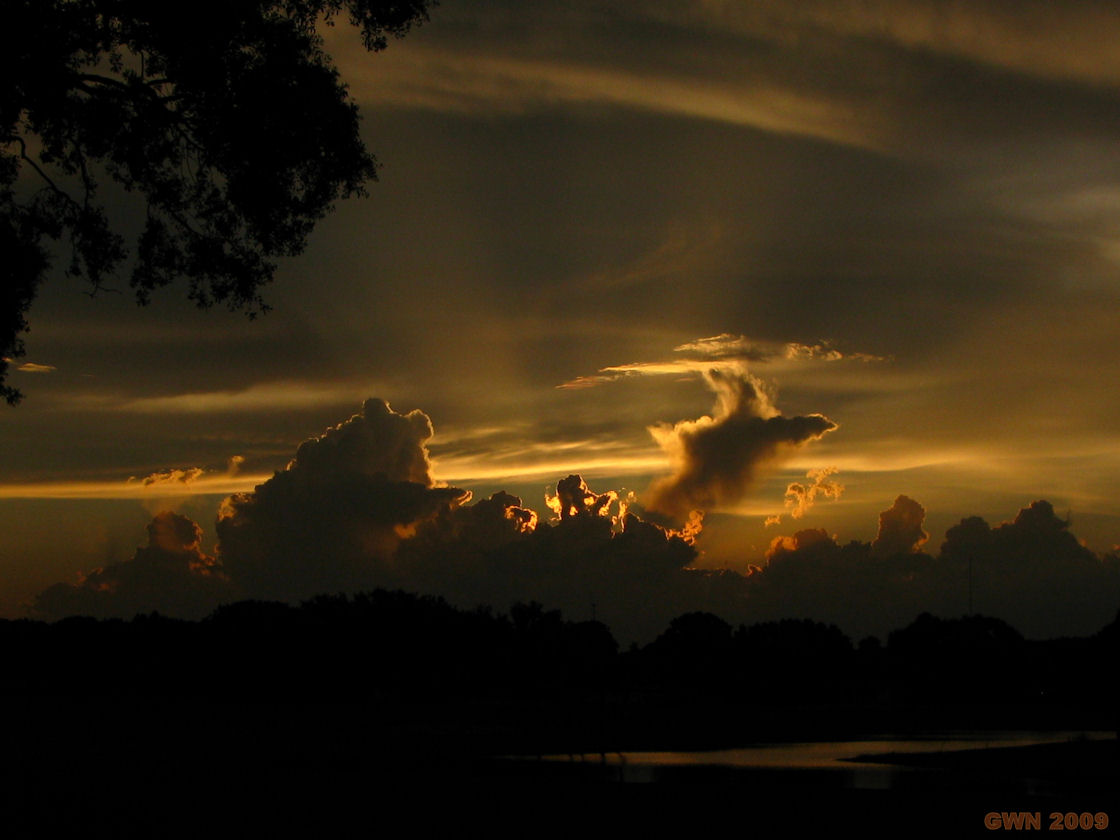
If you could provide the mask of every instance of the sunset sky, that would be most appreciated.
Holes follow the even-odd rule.
[[[615,490],[679,528],[694,508],[705,512],[697,565],[741,571],[763,564],[773,539],[822,528],[842,543],[875,539],[881,514],[903,493],[925,508],[926,550],[936,554],[947,528],[975,515],[995,526],[1045,498],[1091,551],[1108,553],[1120,542],[1120,342],[1120,9],[1112,0],[943,3],[930,0],[592,3],[443,0],[426,24],[372,57],[345,24],[327,31],[327,43],[363,114],[363,136],[383,166],[367,198],[346,200],[318,226],[304,255],[285,262],[264,296],[274,311],[254,321],[223,310],[197,312],[174,287],[139,309],[127,293],[90,296],[58,275],[31,308],[26,358],[10,378],[26,399],[0,416],[0,616],[15,617],[44,588],[134,556],[153,514],[172,509],[202,526],[202,550],[215,554],[217,508],[229,493],[252,490],[290,462],[300,444],[357,414],[370,396],[431,418],[431,478],[484,499],[504,489],[545,518],[559,479],[578,472],[596,494]],[[705,449],[688,450],[688,435],[709,424],[726,430]],[[765,424],[776,436],[744,452],[742,442]],[[805,488],[803,505],[785,491],[792,482]]]

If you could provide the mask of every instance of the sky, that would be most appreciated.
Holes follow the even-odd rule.
[[[582,618],[599,609],[625,623],[643,597],[665,608],[740,609],[739,595],[702,596],[681,568],[713,569],[762,582],[779,554],[804,554],[816,533],[834,545],[888,543],[881,517],[911,523],[897,552],[947,562],[946,531],[978,516],[1010,546],[1034,522],[1077,564],[1095,556],[1106,576],[1049,610],[992,600],[1032,633],[1091,632],[1115,614],[1120,475],[1120,351],[1114,337],[1120,309],[1120,10],[1112,2],[788,2],[515,2],[443,0],[424,25],[372,56],[345,25],[324,31],[328,46],[363,113],[363,137],[382,165],[368,197],[341,202],[264,292],[272,312],[251,322],[235,312],[195,310],[174,286],[140,309],[125,295],[98,295],[53,276],[31,309],[26,358],[10,378],[26,399],[0,416],[0,616],[60,615],[94,591],[131,593],[116,608],[203,611],[228,576],[240,595],[300,598],[316,585],[347,587],[393,582],[465,600],[538,594]],[[621,536],[628,512],[659,532],[629,529],[635,543],[672,556],[673,573],[641,589],[630,575],[582,567],[521,578],[491,555],[470,574],[432,557],[460,554],[483,526],[454,518],[490,499],[506,529],[500,543],[559,516],[560,483],[573,474],[586,482],[568,519],[587,513],[610,526],[591,541]],[[743,616],[811,613],[879,634],[915,609],[964,610],[968,600],[890,590],[895,608],[861,625],[818,590],[840,585],[806,559],[813,586],[755,598]],[[288,556],[296,545],[308,557],[364,517],[364,535],[318,561],[318,579]],[[166,548],[179,564],[131,573]],[[1061,588],[1062,575],[1031,578],[1032,593]],[[378,485],[334,483],[352,465]],[[1078,600],[1088,590],[1105,593],[1089,607]]]

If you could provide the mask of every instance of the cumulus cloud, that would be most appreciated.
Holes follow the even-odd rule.
[[[880,513],[878,534],[871,546],[873,553],[882,556],[905,554],[918,551],[930,536],[922,529],[926,509],[917,502],[906,495],[899,495],[890,509]]]
[[[201,618],[231,594],[227,578],[216,559],[201,550],[202,529],[191,519],[165,510],[157,515],[148,524],[148,545],[138,548],[131,559],[94,570],[82,576],[77,584],[55,584],[39,594],[32,605],[33,612],[42,618],[55,619],[70,615],[88,615],[96,617],[130,617],[155,610],[163,614],[183,618]]]
[[[609,516],[612,504],[619,499],[616,491],[611,490],[601,494],[597,494],[591,491],[581,476],[572,474],[557,483],[555,495],[546,494],[546,505],[562,520],[582,515]]]
[[[650,427],[651,434],[673,462],[673,473],[652,484],[647,499],[648,507],[680,517],[695,509],[705,510],[737,502],[750,486],[762,466],[772,462],[786,452],[819,438],[839,426],[821,414],[790,417],[781,416],[760,380],[740,368],[734,370],[712,369],[704,373],[705,382],[717,397],[714,415]]]
[[[466,607],[482,603],[501,606],[532,599],[559,609],[574,617],[589,617],[592,611],[622,639],[646,638],[659,631],[675,614],[713,604],[709,573],[689,568],[698,555],[689,528],[699,529],[699,518],[680,531],[666,528],[634,513],[632,500],[612,490],[597,492],[578,474],[557,481],[556,494],[545,494],[555,517],[545,520],[523,505],[521,499],[503,491],[477,503],[446,510],[419,525],[415,536],[400,543],[394,560],[407,588],[440,595]],[[729,588],[714,595],[716,599],[742,596]]]
[[[355,592],[381,586],[443,596],[462,607],[488,603],[502,608],[517,601],[536,600],[580,617],[593,608],[624,638],[637,639],[658,631],[677,613],[714,603],[707,573],[689,568],[698,553],[693,543],[703,518],[698,514],[677,531],[637,516],[632,494],[593,490],[578,473],[562,478],[545,498],[556,518],[546,521],[514,495],[500,491],[472,505],[466,491],[435,484],[426,445],[432,434],[431,422],[422,412],[397,413],[381,400],[368,400],[358,414],[300,445],[289,465],[251,491],[227,498],[217,519],[218,561],[201,553],[199,526],[176,514],[160,513],[149,528],[149,544],[131,561],[90,573],[76,586],[56,585],[39,596],[39,614],[57,616],[74,613],[125,616],[152,608],[182,615],[191,596],[193,607],[246,598],[299,601],[323,592]],[[156,473],[152,485],[192,481],[189,471]]]
[[[398,582],[391,558],[401,540],[413,534],[418,523],[469,500],[470,493],[459,488],[435,486],[426,444],[433,434],[431,422],[423,412],[396,413],[381,399],[366,400],[361,412],[314,438],[304,441],[287,467],[250,492],[235,494],[224,502],[217,524],[220,557],[238,587],[254,597],[297,599],[325,591],[349,591]]]
[[[363,555],[365,574],[343,581],[342,571],[354,572],[323,554],[302,555],[303,566],[282,551],[261,558],[271,582],[262,582],[261,570],[243,562],[221,563],[201,550],[202,529],[188,518],[164,510],[150,522],[147,542],[130,560],[91,571],[74,584],[58,584],[40,593],[33,605],[35,615],[51,619],[76,614],[126,618],[153,610],[188,618],[202,617],[220,603],[248,597],[300,599],[325,591],[356,591],[383,584],[441,596],[464,608],[486,603],[501,608],[518,601],[535,600],[578,618],[596,614],[624,641],[652,639],[673,617],[695,610],[711,611],[731,621],[749,623],[799,616],[839,624],[850,636],[880,634],[909,622],[922,611],[952,617],[963,614],[975,593],[975,611],[1000,617],[1033,638],[1092,633],[1112,618],[1120,598],[1120,564],[1086,550],[1047,501],[1034,502],[1010,521],[994,527],[974,516],[949,529],[937,558],[915,550],[921,544],[924,509],[903,495],[883,514],[875,543],[839,541],[822,528],[809,528],[771,540],[764,568],[749,566],[745,574],[694,569],[698,552],[686,528],[677,532],[633,513],[637,506],[613,491],[595,492],[578,474],[559,481],[556,497],[568,500],[567,514],[546,522],[514,495],[500,491],[475,504],[443,504],[432,514],[411,524],[411,536],[398,537],[391,553],[381,544]],[[321,511],[306,510],[312,522],[295,525],[291,533],[302,539],[314,528],[331,551],[343,544],[351,526],[369,522],[358,508],[344,505],[339,519],[322,518]],[[376,518],[382,528],[393,516]],[[362,500],[385,499],[366,492]]]
[[[767,562],[772,562],[776,559],[780,560],[783,555],[809,551],[815,546],[819,549],[828,550],[836,549],[837,545],[827,531],[819,529],[801,529],[791,536],[779,536],[772,539],[766,555]]]
[[[471,505],[468,492],[434,482],[427,450],[433,426],[422,412],[397,413],[381,400],[368,400],[358,414],[300,445],[290,464],[254,490],[227,498],[217,524],[217,558],[203,552],[200,527],[185,517],[164,510],[150,522],[147,543],[130,560],[91,571],[75,584],[57,584],[38,595],[34,611],[45,618],[79,614],[126,617],[151,610],[187,617],[203,616],[220,602],[244,598],[300,600],[322,592],[355,592],[382,585],[443,596],[463,607],[535,600],[579,618],[597,614],[624,640],[649,638],[677,614],[703,609],[743,623],[799,616],[836,623],[853,635],[880,633],[908,622],[921,611],[959,616],[974,595],[977,610],[1006,619],[1029,636],[1092,632],[1111,618],[1120,599],[1120,568],[1084,548],[1048,502],[1036,501],[996,528],[973,516],[948,530],[939,557],[923,553],[925,508],[904,494],[881,514],[875,541],[842,543],[823,529],[803,529],[770,541],[766,567],[743,574],[695,569],[702,506],[732,500],[761,464],[836,427],[827,417],[783,418],[763,386],[744,372],[713,371],[707,376],[718,401],[713,416],[664,428],[681,450],[677,471],[656,487],[679,511],[692,512],[686,525],[676,530],[646,515],[632,494],[593,488],[578,474],[566,475],[545,498],[555,517],[543,519],[518,497],[502,491]],[[795,509],[827,491],[834,469],[812,470],[787,500]],[[187,471],[152,474],[174,485],[191,480]]]
[[[821,529],[808,529],[772,539],[764,571],[750,578],[750,609],[755,616],[766,619],[808,614],[819,620],[835,622],[852,635],[880,634],[909,622],[922,611],[953,619],[970,611],[1000,618],[1031,638],[1092,634],[1114,617],[1120,598],[1120,565],[1085,549],[1070,530],[1070,520],[1056,516],[1049,501],[1034,501],[1012,520],[992,527],[979,516],[969,516],[947,530],[937,557],[918,551],[924,543],[923,505],[903,495],[880,518],[879,535],[873,543],[854,541],[842,545]]]
[[[942,557],[957,562],[971,562],[979,560],[984,566],[1002,569],[1001,574],[1030,570],[1035,575],[1060,576],[1095,567],[1100,562],[1096,555],[1079,542],[1070,529],[1070,520],[1058,517],[1049,501],[1039,500],[1020,510],[1014,519],[992,527],[980,517],[967,517],[947,530],[940,552]]]

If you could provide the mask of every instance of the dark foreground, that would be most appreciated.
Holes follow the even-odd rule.
[[[860,775],[833,769],[724,766],[715,762],[673,766],[624,766],[616,753],[561,754],[558,759],[510,751],[526,734],[447,707],[427,706],[411,712],[354,705],[182,704],[156,700],[130,704],[100,700],[82,706],[54,701],[5,708],[11,750],[0,781],[8,836],[60,836],[85,833],[93,826],[150,837],[167,836],[188,825],[204,829],[231,819],[291,822],[382,821],[399,814],[428,824],[447,820],[525,836],[527,826],[518,815],[527,809],[535,820],[574,831],[585,827],[588,806],[596,803],[625,825],[654,827],[665,818],[691,820],[706,835],[721,815],[751,825],[751,836],[783,836],[786,830],[829,836],[823,832],[856,827],[872,837],[930,829],[947,838],[990,832],[983,822],[990,813],[1095,814],[1120,822],[1115,802],[1120,769],[1116,739],[1022,747],[873,756],[883,773],[860,761]],[[1116,824],[1092,833],[1095,837],[1116,833]],[[650,732],[649,748],[665,746]],[[316,836],[345,836],[337,831],[317,832]],[[551,735],[537,743],[555,746]]]
[[[851,827],[876,836],[909,836],[927,828],[946,838],[991,833],[990,820],[1039,815],[1042,830],[1051,830],[1052,814],[1072,815],[1077,833],[1104,836],[1119,827],[1117,738],[1025,747],[880,755],[852,763],[853,769],[732,765],[702,758],[689,763],[624,760],[624,754],[652,751],[696,752],[785,742],[898,741],[979,731],[1116,732],[1118,703],[1111,672],[1117,659],[1117,623],[1089,638],[1028,642],[1000,621],[977,616],[950,621],[924,616],[887,638],[853,644],[835,628],[801,620],[734,628],[707,614],[682,615],[653,643],[621,653],[606,627],[590,622],[572,623],[535,605],[515,607],[509,616],[455,610],[440,602],[399,593],[375,593],[355,599],[322,599],[297,609],[273,604],[237,604],[203,622],[177,622],[150,615],[130,622],[0,622],[0,706],[5,732],[0,784],[3,836],[63,836],[101,827],[130,836],[208,835],[233,822],[256,838],[264,824],[304,825],[316,836],[424,833],[436,823],[531,836],[545,826],[586,832],[596,802],[619,830],[658,826],[665,815],[684,819],[703,836],[715,831],[716,817],[729,817],[744,836],[823,835]],[[1084,816],[1106,815],[1109,826],[1081,827]]]

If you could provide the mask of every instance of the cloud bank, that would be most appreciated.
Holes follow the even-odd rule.
[[[88,615],[100,618],[123,617],[154,611],[177,616],[202,617],[229,595],[228,581],[218,561],[201,550],[202,528],[186,517],[166,511],[156,515],[148,524],[148,545],[138,548],[130,560],[100,568],[83,575],[77,584],[57,583],[39,594],[33,605],[34,612],[44,617],[59,618],[70,615]]]
[[[579,619],[593,616],[607,623],[622,641],[648,640],[677,615],[702,609],[744,623],[800,616],[835,623],[851,635],[881,634],[925,611],[952,617],[971,610],[1001,617],[1029,636],[1092,633],[1113,618],[1120,603],[1120,563],[1115,555],[1099,557],[1081,545],[1048,502],[1037,500],[1008,522],[992,527],[979,517],[967,517],[947,531],[938,556],[926,553],[925,508],[903,494],[881,513],[874,541],[841,543],[822,528],[806,528],[772,540],[763,568],[743,563],[744,572],[699,570],[694,564],[702,547],[699,512],[679,531],[646,519],[633,495],[594,489],[577,473],[564,477],[546,497],[548,514],[543,516],[506,491],[471,504],[468,492],[434,483],[426,444],[433,434],[430,420],[422,412],[397,413],[381,400],[370,399],[358,414],[300,445],[291,463],[253,491],[228,497],[218,517],[216,557],[201,551],[202,528],[184,516],[162,511],[149,524],[148,541],[130,560],[90,572],[75,584],[57,584],[38,594],[34,614],[50,619],[76,614],[126,617],[155,610],[168,615],[199,619],[220,604],[249,598],[300,601],[323,592],[354,592],[383,586],[442,596],[462,607],[534,600]],[[688,440],[685,465],[655,487],[676,503],[733,498],[775,448],[799,445],[835,426],[824,418],[781,418],[756,381],[719,373],[710,379],[719,401],[714,417],[668,427],[678,440]],[[830,470],[818,470],[793,498],[799,505],[829,483]],[[721,451],[732,452],[732,467],[704,463]]]

